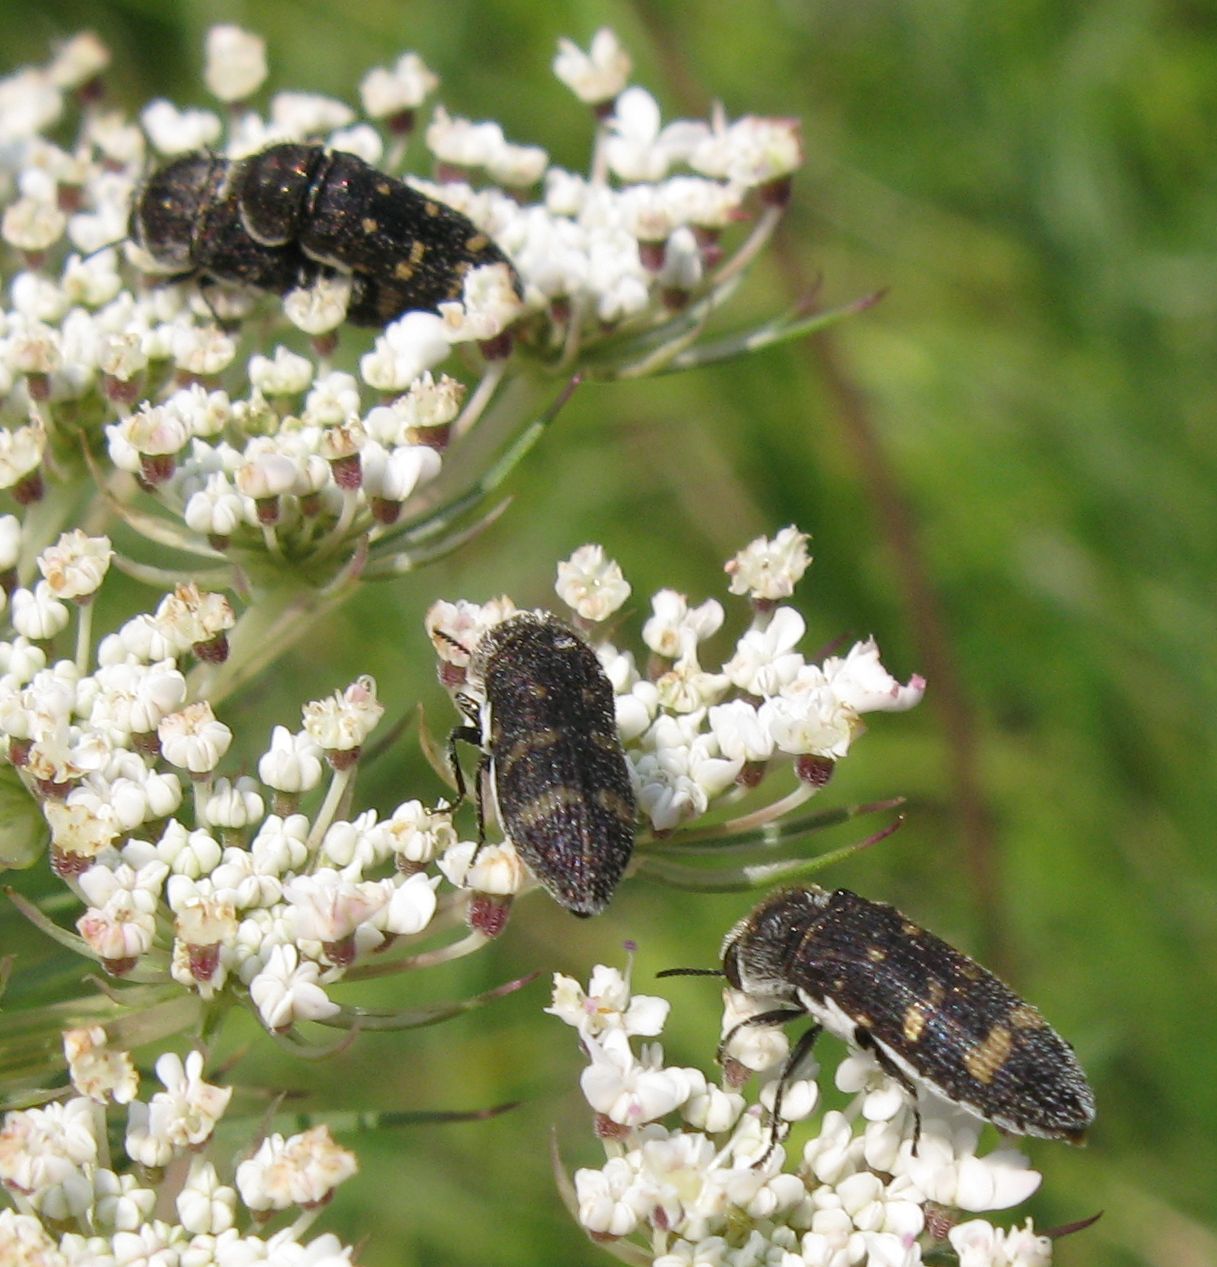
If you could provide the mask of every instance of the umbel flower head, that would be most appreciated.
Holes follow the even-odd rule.
[[[1050,1238],[1034,1232],[1030,1221],[1004,1229],[978,1216],[1018,1206],[1040,1187],[1041,1176],[1015,1147],[981,1148],[981,1123],[935,1097],[921,1099],[920,1129],[907,1095],[867,1053],[848,1054],[830,1077],[816,1062],[806,1062],[783,1088],[781,1121],[803,1141],[775,1143],[767,1116],[774,1112],[778,1076],[788,1052],[786,1036],[770,1025],[738,1025],[758,1011],[756,1002],[728,988],[724,995],[723,1033],[732,1037],[721,1086],[696,1068],[667,1065],[658,1040],[670,1013],[666,999],[631,994],[629,975],[600,965],[585,992],[572,978],[556,973],[551,1013],[576,1030],[588,1063],[579,1080],[605,1154],[605,1164],[558,1177],[573,1215],[591,1236],[627,1263],[674,1267],[708,1264],[737,1267],[779,1262],[784,1267],[913,1267],[924,1262],[958,1262],[963,1267],[1047,1267],[1052,1258]],[[821,1093],[832,1085],[847,1097],[843,1108],[826,1108]],[[753,1095],[746,1092],[755,1072],[761,1085]]]
[[[926,682],[916,675],[903,685],[882,667],[873,638],[816,663],[799,649],[807,624],[795,608],[777,604],[776,595],[789,596],[810,562],[806,535],[791,526],[771,540],[758,539],[725,565],[747,620],[734,622],[735,640],[721,664],[708,664],[707,642],[722,629],[728,613],[715,598],[693,605],[683,593],[666,589],[654,595],[637,650],[627,647],[615,617],[632,591],[619,566],[599,545],[585,545],[558,566],[556,593],[568,609],[568,618],[594,649],[613,692],[616,719],[641,813],[634,868],[683,887],[748,887],[823,864],[803,859],[700,870],[681,857],[692,838],[702,847],[722,845],[724,856],[770,831],[791,839],[824,821],[797,817],[793,812],[825,786],[864,728],[865,713],[911,709],[922,699]],[[439,679],[455,692],[464,710],[482,702],[482,684],[468,675],[470,659],[484,633],[518,614],[506,596],[482,604],[442,601],[432,606],[425,620],[440,662]],[[486,849],[476,854],[481,877],[461,869],[460,879],[488,896],[508,897],[527,877],[521,869],[509,867],[510,840],[495,849],[493,869]],[[723,811],[749,798],[734,818],[723,819]],[[761,787],[772,792],[768,803],[759,803]],[[474,862],[472,849],[459,865]]]
[[[81,1267],[122,1263],[202,1263],[305,1262],[337,1266],[351,1263],[351,1250],[328,1233],[305,1243],[307,1228],[338,1185],[357,1172],[356,1158],[321,1126],[289,1137],[273,1134],[233,1168],[230,1149],[212,1149],[212,1138],[231,1101],[232,1090],[204,1079],[204,1057],[196,1050],[184,1058],[166,1051],[154,1063],[161,1088],[145,1101],[133,1098],[139,1082],[125,1053],[108,1048],[102,1027],[90,1031],[70,1031],[63,1036],[73,1084],[58,1103],[6,1114],[0,1127],[0,1180],[14,1206],[0,1211],[0,1260],[7,1264],[39,1264]],[[295,1211],[295,1221],[288,1227],[268,1226],[266,1220],[282,1209]],[[117,1079],[98,1076],[104,1066],[121,1073]]]
[[[194,586],[180,586],[150,613],[136,615],[91,646],[93,604],[48,599],[48,612],[63,611],[54,633],[17,633],[0,644],[0,730],[12,769],[35,800],[50,831],[50,863],[83,902],[75,935],[37,916],[48,931],[119,978],[176,993],[185,988],[201,1007],[231,996],[254,1008],[266,1029],[282,1035],[305,1021],[349,1026],[361,1015],[331,998],[331,987],[350,972],[357,979],[373,953],[404,969],[415,965],[418,944],[468,922],[472,931],[424,952],[427,963],[470,953],[501,930],[514,894],[533,883],[510,842],[464,840],[449,808],[422,789],[384,815],[355,805],[359,757],[385,712],[375,681],[366,676],[303,707],[299,729],[259,722],[264,747],[254,777],[229,770],[233,711],[193,697],[217,663],[223,664],[234,613],[227,602]],[[583,547],[558,567],[556,589],[593,645],[613,692],[617,723],[643,818],[638,868],[685,887],[743,887],[822,864],[817,858],[705,870],[681,858],[687,841],[740,847],[749,837],[795,835],[815,826],[793,813],[821,788],[860,732],[866,711],[910,708],[922,698],[921,678],[902,686],[881,667],[873,639],[817,664],[797,649],[805,624],[792,607],[774,606],[768,594],[792,587],[809,562],[805,535],[788,528],[774,542],[756,541],[726,567],[737,580],[747,559],[778,557],[784,562],[757,572],[734,648],[720,668],[703,668],[701,645],[727,618],[716,599],[694,606],[672,589],[655,595],[637,653],[608,639],[609,624],[631,591],[620,568],[599,545]],[[425,618],[448,686],[465,690],[468,653],[483,631],[516,610],[506,597],[487,604],[437,602]],[[68,575],[75,567],[98,584],[109,543],[75,533],[36,558],[44,575]],[[759,802],[763,786],[777,786],[769,800],[709,827],[697,821],[750,795]],[[70,637],[75,620],[75,660],[53,658],[54,639]],[[402,1025],[436,1019],[434,1011],[404,1011]]]
[[[17,263],[0,317],[0,486],[21,503],[47,496],[63,501],[86,479],[107,507],[156,544],[192,552],[212,574],[260,594],[283,581],[340,590],[357,578],[395,577],[462,543],[488,495],[539,435],[575,375],[609,378],[699,363],[698,335],[774,230],[802,152],[797,123],[780,119],[661,120],[654,98],[628,80],[630,61],[609,31],[599,32],[586,55],[565,40],[554,69],[578,100],[591,103],[587,170],[558,168],[542,148],[509,140],[497,123],[456,117],[435,101],[440,81],[415,52],[368,73],[360,88],[361,109],[317,94],[284,91],[262,100],[269,55],[258,36],[228,25],[208,34],[203,78],[216,109],[184,109],[161,99],[132,116],[99,105],[110,57],[93,35],[68,42],[51,62],[1,79],[0,180],[0,232]],[[405,175],[420,207],[461,215],[467,240],[499,263],[450,265],[451,244],[355,221],[355,192],[334,193],[350,225],[333,245],[316,246],[311,201],[291,220],[278,203],[268,212],[283,243],[259,220],[255,192],[233,192],[224,180],[289,180],[263,157],[271,145],[295,145],[304,156],[347,155],[363,185]],[[375,296],[399,292],[425,260],[426,270],[452,273],[451,297],[426,296],[377,333],[355,330],[345,317],[376,324]],[[435,487],[438,475],[476,425],[490,427],[504,457]],[[812,329],[821,316],[718,341],[704,358],[732,356]],[[28,620],[48,621],[39,598]]]

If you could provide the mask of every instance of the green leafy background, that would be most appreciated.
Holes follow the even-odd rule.
[[[1208,5],[1140,0],[893,3],[659,2],[545,5],[516,0],[265,0],[248,4],[8,2],[0,12],[5,67],[41,60],[54,37],[92,26],[114,47],[113,95],[130,108],[157,94],[201,104],[201,37],[213,20],[240,21],[269,39],[273,88],[311,89],[353,99],[362,73],[413,47],[443,76],[443,101],[579,167],[586,161],[590,120],[548,70],[557,39],[613,25],[669,118],[709,109],[799,116],[808,155],[780,240],[739,295],[732,322],[770,314],[814,290],[826,306],[887,287],[877,308],[817,339],[693,375],[581,390],[512,484],[513,506],[482,540],[446,565],[367,595],[328,624],[323,654],[297,653],[245,693],[246,750],[256,753],[274,721],[297,725],[299,703],[370,671],[397,715],[421,701],[439,730],[450,717],[419,622],[435,596],[551,601],[552,562],[587,540],[602,541],[635,583],[634,633],[656,588],[725,597],[721,562],[753,536],[793,522],[814,534],[815,566],[797,596],[813,644],[875,632],[893,671],[930,677],[925,706],[909,716],[879,717],[823,796],[834,803],[905,794],[910,821],[894,838],[824,877],[897,905],[1014,981],[1074,1043],[1096,1086],[1100,1116],[1088,1149],[1029,1145],[1047,1180],[1029,1208],[1043,1227],[1106,1211],[1097,1226],[1058,1251],[1062,1263],[1209,1265],[1217,1260],[1217,1008],[1217,875],[1213,866],[1215,426],[1217,24]],[[495,1120],[341,1133],[363,1164],[319,1225],[366,1244],[365,1264],[605,1262],[561,1210],[548,1167],[551,1123],[567,1163],[596,1162],[572,1032],[544,1015],[544,981],[485,1010],[425,1032],[364,1036],[338,1059],[287,1063],[252,1026],[226,1041],[241,1084],[300,1090],[300,1111],[468,1109],[521,1099],[521,1108]],[[499,948],[424,981],[393,979],[359,997],[385,1006],[470,992],[534,969],[585,974],[635,939],[640,990],[662,966],[713,963],[721,932],[752,903],[746,895],[705,898],[630,882],[604,917],[581,924],[539,897],[519,909]],[[717,1036],[715,986],[671,981],[670,1057],[708,1066]],[[409,732],[362,777],[367,800],[382,807],[437,791]],[[2,911],[0,942],[21,950],[11,1000],[79,975]],[[19,880],[28,893],[47,887],[39,867]],[[133,589],[108,603],[149,603]]]

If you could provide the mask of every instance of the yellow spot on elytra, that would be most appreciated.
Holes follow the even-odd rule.
[[[436,203],[432,201],[427,201],[424,205],[424,210],[425,214],[431,217],[438,216],[441,210],[440,206]]]
[[[365,233],[370,235],[376,233],[379,229],[379,222],[373,217],[365,217],[361,222],[361,228]]]
[[[988,1085],[999,1071],[1007,1058],[1013,1046],[1013,1039],[1010,1029],[1001,1023],[992,1027],[982,1042],[964,1054],[963,1063],[968,1073],[978,1082]]]
[[[579,788],[557,786],[548,788],[534,798],[525,806],[517,807],[513,816],[513,827],[531,827],[545,822],[560,810],[581,804],[583,799]]]
[[[1029,1004],[1023,1003],[1015,1007],[1011,1012],[1008,1018],[1010,1024],[1017,1029],[1041,1029],[1046,1027],[1046,1022],[1043,1016],[1036,1008]]]
[[[426,253],[426,245],[420,240],[416,239],[412,244],[410,250],[410,262],[416,265],[422,260]]]
[[[927,991],[929,997],[929,1001],[932,1007],[936,1008],[942,1004],[946,994],[945,988],[939,980],[935,979],[931,979],[928,984]]]
[[[918,1041],[925,1027],[926,1022],[933,1009],[925,1002],[920,1000],[911,1004],[905,1012],[902,1027],[903,1038],[912,1045]]]
[[[375,192],[381,196],[387,196],[391,191],[390,185],[385,181],[379,181],[375,186]]]
[[[901,932],[908,937],[916,937],[921,935],[924,931],[917,925],[907,920],[903,920],[901,924]]]
[[[467,240],[465,245],[467,250],[473,253],[478,253],[486,249],[489,245],[490,241],[487,235],[479,232],[474,235]]]
[[[495,763],[500,776],[505,777],[518,762],[526,760],[538,751],[562,741],[562,735],[552,728],[543,728],[529,733],[527,737],[517,741],[504,751],[496,752]],[[492,723],[491,745],[497,744],[499,740],[499,733],[495,728],[495,723]]]
[[[595,804],[621,822],[632,823],[634,819],[634,809],[624,798],[608,789],[600,788],[594,793],[593,798]]]
[[[870,961],[876,963],[882,963],[887,957],[887,952],[881,948],[876,946],[867,947],[867,956]]]
[[[393,272],[396,279],[404,281],[410,280],[414,274],[414,268],[409,264],[404,261],[398,261],[395,265]]]

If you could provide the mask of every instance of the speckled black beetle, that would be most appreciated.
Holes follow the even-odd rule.
[[[520,612],[487,630],[471,650],[468,683],[485,701],[463,693],[456,698],[471,724],[453,730],[448,750],[461,798],[466,791],[456,751],[458,740],[476,744],[482,751],[475,788],[480,840],[483,834],[483,779],[488,779],[502,829],[541,883],[563,907],[582,917],[603,911],[630,861],[635,835],[636,801],[616,723],[613,689],[594,651],[574,630],[548,612]]]
[[[732,987],[772,1007],[743,1021],[742,1025],[778,1024],[807,1015],[814,1023],[793,1047],[781,1074],[774,1114],[776,1131],[782,1088],[823,1029],[875,1056],[881,1068],[900,1084],[916,1103],[919,1083],[973,1114],[1013,1133],[1081,1142],[1096,1113],[1093,1093],[1071,1047],[1050,1027],[1042,1014],[974,960],[911,921],[890,905],[874,902],[849,891],[800,886],[773,892],[727,934],[722,947],[723,973]],[[701,970],[673,969],[661,975],[700,974]],[[721,1042],[723,1054],[738,1025]]]
[[[352,275],[354,285],[347,319],[358,325],[382,326],[409,310],[436,308],[441,302],[461,298],[465,275],[476,266],[506,264],[518,292],[520,280],[501,249],[463,214],[370,166],[357,156],[314,144],[281,143],[239,161],[200,151],[177,157],[151,173],[138,189],[129,217],[129,235],[166,272],[281,294],[314,281],[323,269]]]

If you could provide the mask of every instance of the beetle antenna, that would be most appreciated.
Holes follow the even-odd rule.
[[[656,974],[657,978],[677,976],[724,976],[722,969],[686,968],[671,968],[660,971]]]

